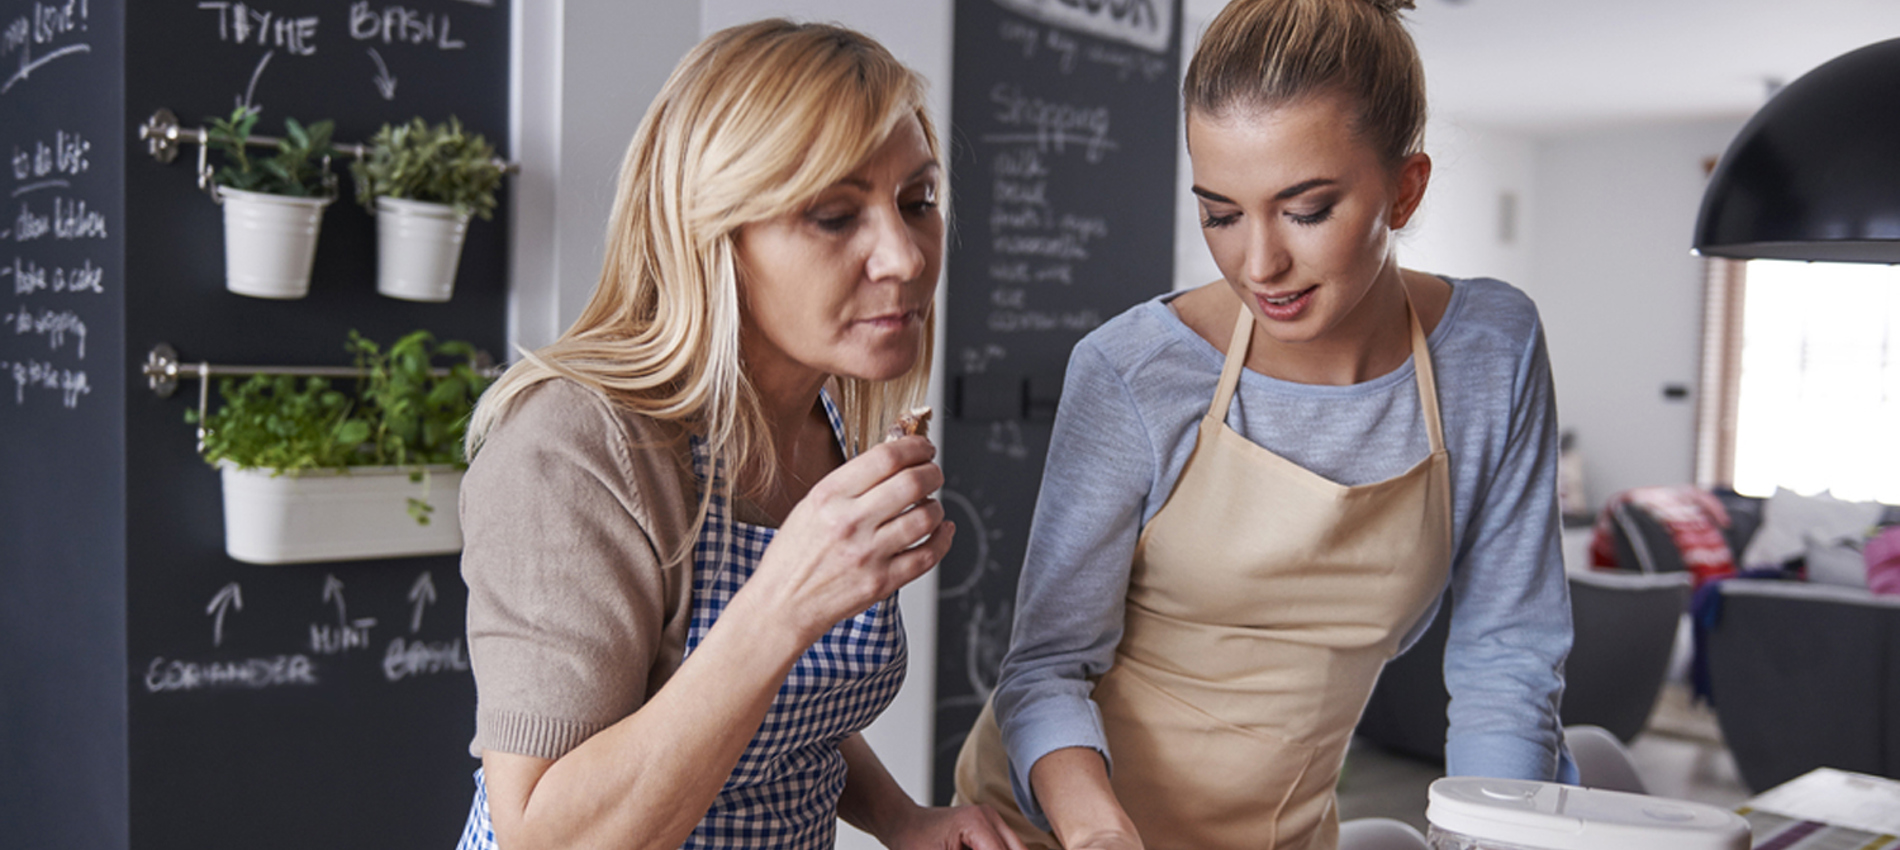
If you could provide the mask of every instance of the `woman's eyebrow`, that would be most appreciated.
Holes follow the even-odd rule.
[[[1206,200],[1218,203],[1234,205],[1239,205],[1231,199],[1213,192],[1197,185],[1191,187],[1191,193]]]
[[[940,164],[937,160],[933,159],[924,163],[903,179],[902,183],[910,183],[924,176],[934,170],[940,170]],[[841,179],[834,185],[851,187],[868,193],[873,187],[870,181],[860,177],[846,177]]]
[[[1275,200],[1283,200],[1292,198],[1318,187],[1335,185],[1337,181],[1329,178],[1314,178],[1294,185],[1282,190],[1274,196]]]
[[[1274,200],[1283,200],[1295,197],[1316,188],[1327,186],[1336,185],[1337,181],[1329,178],[1315,178],[1294,185],[1281,191],[1274,196]],[[1191,192],[1200,197],[1213,202],[1239,206],[1231,199],[1196,185],[1191,188]]]

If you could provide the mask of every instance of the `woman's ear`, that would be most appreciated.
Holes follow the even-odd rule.
[[[1432,167],[1430,156],[1421,152],[1408,156],[1401,164],[1398,175],[1396,196],[1391,215],[1390,227],[1395,230],[1403,228],[1409,221],[1421,201],[1429,181]]]

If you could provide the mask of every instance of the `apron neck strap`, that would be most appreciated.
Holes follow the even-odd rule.
[[[1445,446],[1434,372],[1427,339],[1407,289],[1401,286],[1406,302],[1416,384],[1432,452],[1443,451]],[[1224,422],[1250,347],[1255,322],[1251,311],[1243,304],[1239,310],[1217,388],[1206,417],[1216,422]]]
[[[1436,388],[1435,375],[1427,339],[1407,289],[1401,284],[1401,290],[1405,292],[1412,347],[1416,387],[1421,401],[1422,413],[1428,432],[1430,447],[1433,452],[1444,451],[1445,445]]]
[[[1243,303],[1239,309],[1235,327],[1231,336],[1217,390],[1206,416],[1216,422],[1223,422],[1237,386],[1240,373],[1250,347],[1254,323],[1251,311]]]

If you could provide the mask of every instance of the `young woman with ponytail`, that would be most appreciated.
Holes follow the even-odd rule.
[[[1558,435],[1545,341],[1534,304],[1496,279],[1452,279],[1399,266],[1395,237],[1419,209],[1432,169],[1421,143],[1426,115],[1421,61],[1400,17],[1406,0],[1233,0],[1207,28],[1184,79],[1187,139],[1203,232],[1223,279],[1137,305],[1079,342],[1070,361],[1019,588],[1012,643],[990,702],[966,743],[956,771],[960,798],[994,805],[1030,847],[1330,850],[1343,844],[1334,790],[1354,727],[1383,665],[1420,634],[1442,603],[1453,608],[1445,665],[1449,702],[1448,772],[1536,780],[1574,779],[1557,714],[1571,632],[1555,490]]]

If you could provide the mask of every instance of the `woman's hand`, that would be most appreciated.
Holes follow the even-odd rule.
[[[807,645],[839,622],[861,612],[935,566],[948,552],[955,526],[944,520],[943,506],[929,495],[943,485],[943,471],[933,462],[936,448],[920,435],[878,444],[825,476],[795,505],[764,554],[757,570],[733,602],[746,597],[797,630],[798,637]]]
[[[892,850],[1025,850],[1022,842],[1006,825],[998,814],[986,804],[948,807],[915,807],[881,839]]]

